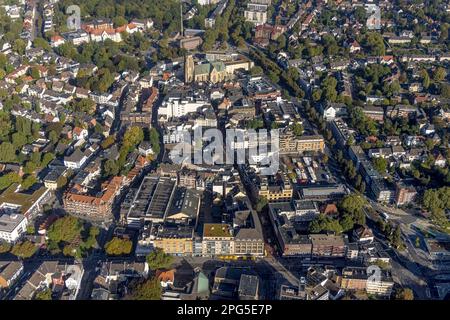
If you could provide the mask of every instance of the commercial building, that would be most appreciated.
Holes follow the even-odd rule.
[[[212,289],[212,295],[228,298],[233,298],[241,300],[258,300],[260,293],[260,278],[248,269],[227,267],[222,267],[217,269],[214,277],[214,281]]]
[[[372,294],[376,295],[389,297],[391,295],[394,284],[392,277],[389,271],[384,270],[380,270],[379,275],[374,275],[368,274],[368,267],[346,267],[342,270],[342,274],[338,278],[337,282],[339,283],[341,288],[347,290],[365,290],[368,294]]]
[[[299,256],[310,257],[312,250],[312,243],[308,236],[299,234],[295,227],[295,221],[297,217],[296,212],[296,208],[292,202],[269,203],[269,217],[282,255],[287,257],[292,256]]]
[[[322,234],[312,234],[308,237],[310,237],[312,244],[312,255],[318,257],[345,257],[346,253],[346,249],[347,247],[343,237],[341,236],[330,235]]]
[[[329,185],[314,186],[302,187],[300,191],[300,195],[302,199],[317,200],[327,200],[338,199],[344,197],[348,193],[344,185],[340,184],[327,184]]]
[[[293,194],[293,189],[287,177],[283,176],[279,180],[274,182],[270,181],[264,176],[261,181],[259,189],[259,196],[264,197],[270,202],[291,201]]]
[[[321,135],[303,136],[297,137],[291,132],[287,132],[280,135],[279,148],[281,153],[292,153],[315,152],[323,152],[325,145],[324,139]]]
[[[194,96],[194,94],[183,92],[175,92],[168,95],[164,100],[162,104],[158,109],[158,117],[161,122],[162,118],[166,120],[173,118],[181,117],[191,113],[197,112],[201,108],[210,105],[209,101],[205,98]]]
[[[234,212],[233,225],[234,242],[233,249],[233,254],[237,256],[244,256],[261,257],[265,255],[264,246],[264,240],[261,223],[255,210],[246,210],[238,211]]]
[[[0,209],[0,240],[8,242],[16,242],[26,231],[28,220],[24,215],[15,213],[2,213],[6,210],[2,206]]]
[[[225,256],[232,255],[234,251],[233,245],[234,245],[233,237],[232,232],[232,228],[229,224],[211,223],[205,223],[203,226],[202,251],[202,255],[208,257],[221,256]]]
[[[129,227],[138,228],[138,229],[147,221],[155,223],[163,223],[165,215],[170,205],[170,200],[175,190],[176,183],[176,179],[168,177],[150,176],[146,176],[137,190],[130,192],[126,200],[122,203],[121,214],[126,220]]]

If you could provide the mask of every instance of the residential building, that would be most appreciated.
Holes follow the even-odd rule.
[[[71,187],[64,193],[63,202],[64,209],[69,213],[77,216],[83,219],[97,221],[104,221],[112,218],[112,206],[115,200],[116,195],[118,195],[122,186],[122,177],[114,177],[102,184],[101,191],[93,195],[85,192],[84,188],[78,185],[75,185]]]
[[[0,290],[3,289],[7,289],[11,288],[20,277],[23,273],[24,269],[24,264],[20,261],[5,261],[7,262],[1,261],[0,264]]]
[[[396,184],[396,187],[395,202],[397,206],[407,205],[415,200],[417,193],[416,189],[411,185],[407,185],[404,183],[400,182]]]

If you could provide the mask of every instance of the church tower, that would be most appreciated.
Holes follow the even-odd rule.
[[[193,56],[191,55],[187,55],[185,58],[184,73],[185,79],[185,83],[191,83],[194,79],[194,63]]]

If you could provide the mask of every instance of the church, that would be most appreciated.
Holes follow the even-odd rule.
[[[225,65],[223,61],[217,61],[204,63],[195,65],[192,55],[190,55],[185,58],[185,83],[198,82],[203,82],[208,81],[212,83],[216,83],[221,82],[228,79],[228,74]]]
[[[246,57],[240,54],[220,53],[206,53],[206,58],[205,63],[195,64],[193,56],[189,55],[185,57],[184,71],[185,81],[186,84],[194,82],[206,82],[217,83],[229,80],[233,78],[233,74],[238,70],[242,70],[249,71],[254,65],[254,63]]]

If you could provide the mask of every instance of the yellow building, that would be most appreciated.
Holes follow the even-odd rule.
[[[280,134],[279,144],[280,152],[289,153],[301,153],[309,151],[312,152],[323,152],[325,145],[324,139],[322,136],[318,135],[295,137],[292,132],[287,132],[289,133]]]
[[[181,237],[179,238],[158,238],[154,240],[154,246],[163,250],[166,254],[181,255],[193,255],[193,241],[192,237],[188,238]]]
[[[293,189],[289,186],[290,187],[274,186],[262,186],[260,190],[259,191],[259,195],[260,197],[264,197],[270,202],[285,201],[289,201],[292,199],[293,193]]]

